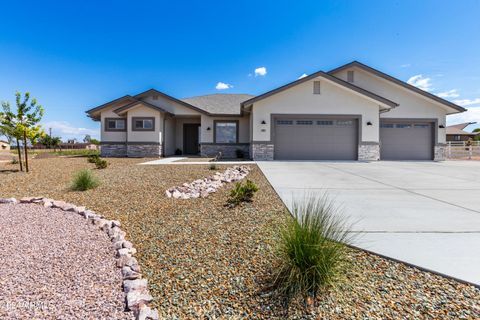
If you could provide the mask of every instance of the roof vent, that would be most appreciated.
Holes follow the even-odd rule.
[[[347,81],[351,83],[355,82],[354,81],[354,71],[348,71],[347,74]]]
[[[153,100],[158,100],[158,95],[153,95],[152,99],[153,97]]]

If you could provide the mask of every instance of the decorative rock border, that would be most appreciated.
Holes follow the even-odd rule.
[[[57,208],[63,211],[78,214],[85,218],[89,222],[98,227],[108,235],[116,252],[116,266],[121,269],[123,280],[123,289],[126,296],[125,300],[127,309],[134,312],[135,319],[140,320],[159,320],[158,310],[150,308],[148,305],[153,299],[148,290],[148,284],[147,279],[142,278],[141,270],[137,260],[133,255],[137,252],[130,241],[125,240],[126,231],[121,230],[121,223],[116,220],[108,220],[93,211],[88,210],[84,207],[79,207],[72,204],[43,197],[25,197],[19,200],[12,198],[0,198],[0,204],[6,204],[29,203],[41,205],[48,208]]]
[[[212,176],[203,179],[199,179],[189,183],[185,183],[181,186],[177,187],[173,187],[165,191],[168,198],[183,199],[197,198],[201,197],[203,198],[207,197],[210,193],[214,193],[226,183],[238,181],[246,177],[250,171],[249,166],[235,166],[227,169],[222,173],[217,172]]]

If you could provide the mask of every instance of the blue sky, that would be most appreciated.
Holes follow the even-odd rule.
[[[0,1],[0,100],[13,100],[15,91],[29,91],[45,108],[44,125],[53,128],[54,135],[66,137],[83,137],[86,132],[98,136],[98,124],[85,116],[85,110],[126,94],[134,94],[153,87],[178,98],[218,92],[258,94],[294,80],[305,73],[331,69],[352,60],[358,60],[382,71],[458,102],[470,109],[467,113],[452,117],[449,121],[480,121],[480,0],[447,1],[258,1]]]

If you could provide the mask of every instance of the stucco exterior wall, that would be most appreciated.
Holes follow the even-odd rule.
[[[128,142],[153,142],[160,143],[162,142],[163,122],[163,117],[160,112],[148,107],[140,106],[129,110],[127,114]],[[132,131],[132,119],[135,117],[153,117],[155,120],[154,131]]]
[[[400,104],[399,106],[389,111],[380,115],[381,118],[388,118],[437,119],[439,125],[445,126],[448,109],[435,102],[430,101],[429,99],[418,94],[412,91],[402,87],[382,78],[378,77],[359,68],[353,68],[346,70],[333,74],[343,80],[347,81],[347,73],[350,69],[354,71],[354,80],[353,84],[370,91],[395,102]],[[446,143],[446,128],[437,128],[438,143]]]
[[[201,140],[200,138],[201,143],[214,143],[214,121],[221,120],[230,121],[234,120],[239,122],[239,135],[238,140],[239,138],[239,143],[250,143],[250,119],[248,114],[242,117],[212,117],[204,115],[201,116]],[[211,130],[206,130],[209,126]]]
[[[176,149],[176,120],[172,118],[167,117],[165,120],[164,131],[164,144],[165,156],[175,155],[174,154]]]
[[[112,111],[117,108],[119,107],[115,105],[107,109],[103,110],[102,109],[101,116],[101,138],[100,136],[102,142],[125,142],[127,137],[127,132],[125,131],[105,131],[105,119],[108,118],[122,118]],[[127,124],[126,123],[128,129],[128,122]]]
[[[379,104],[364,97],[357,93],[345,89],[323,78],[316,78],[293,87],[254,103],[252,111],[252,141],[271,141],[271,114],[287,114],[344,115],[361,115],[361,141],[368,142],[379,142]],[[321,94],[313,94],[313,81],[321,81]],[[367,122],[372,122],[372,126],[367,126]],[[267,124],[260,124],[263,120]]]

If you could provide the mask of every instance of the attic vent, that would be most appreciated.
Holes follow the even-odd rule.
[[[158,95],[153,95],[153,100],[158,100]]]
[[[347,74],[347,81],[351,83],[355,82],[354,81],[354,71],[348,71]]]
[[[318,81],[314,81],[313,84],[313,94],[320,94],[320,83],[322,82]]]

